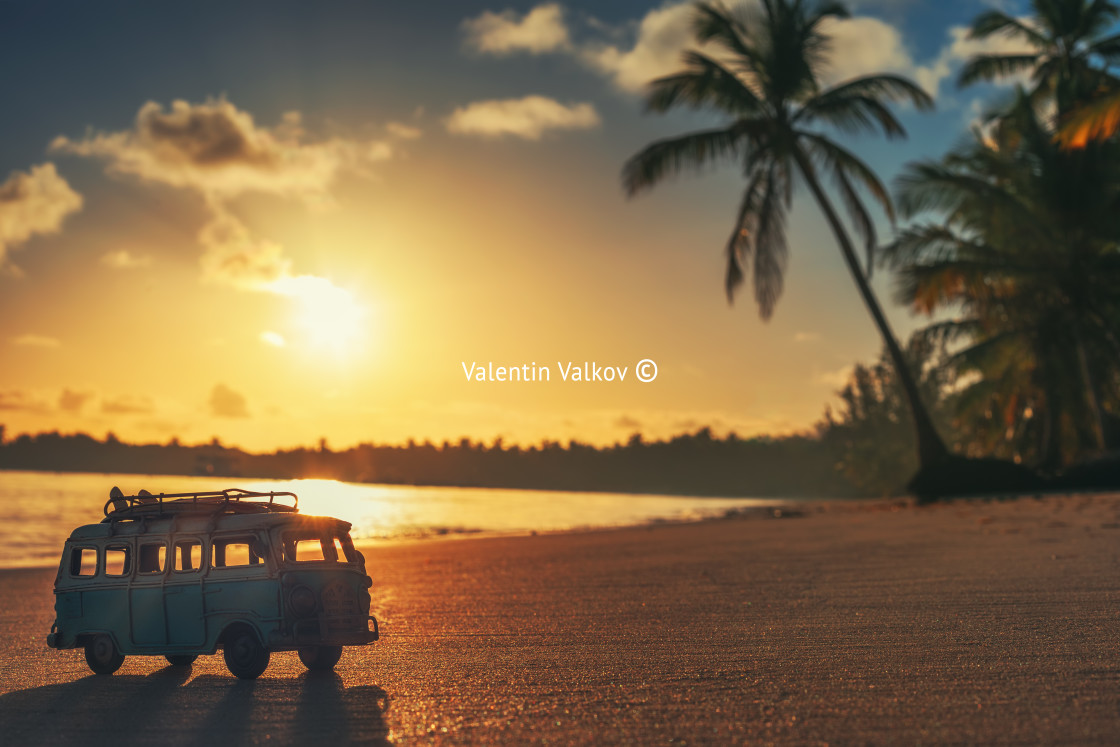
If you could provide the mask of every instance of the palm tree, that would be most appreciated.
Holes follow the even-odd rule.
[[[883,253],[899,272],[901,299],[928,313],[953,307],[961,316],[929,326],[924,334],[963,344],[949,361],[971,382],[959,398],[963,417],[988,454],[1009,448],[1004,455],[1021,457],[1050,469],[1103,447],[1102,400],[1116,399],[1115,384],[1120,356],[1120,300],[1114,290],[1120,282],[1120,150],[1115,143],[1097,143],[1076,152],[1060,148],[1024,92],[990,139],[980,137],[937,162],[913,163],[899,180],[899,205],[908,217],[930,210],[944,214],[943,222],[910,224]]]
[[[1116,80],[1106,73],[1108,67],[1120,61],[1120,34],[1105,35],[1120,16],[1120,8],[1108,0],[1032,0],[1030,20],[1025,21],[993,8],[975,17],[968,38],[982,40],[997,36],[1026,43],[1033,51],[1016,54],[996,53],[976,55],[962,68],[958,82],[962,86],[1030,72],[1033,85],[1031,101],[1038,108],[1051,101],[1056,104],[1056,112],[1060,118],[1104,88],[1114,87]]]
[[[727,247],[726,291],[731,301],[749,266],[761,318],[768,320],[781,293],[787,252],[785,225],[796,176],[808,187],[826,218],[859,291],[882,336],[914,416],[921,465],[930,466],[948,454],[926,410],[900,348],[862,270],[847,231],[821,184],[820,172],[831,177],[856,231],[864,238],[869,266],[877,242],[873,222],[856,188],[864,188],[894,221],[889,194],[868,165],[817,129],[825,125],[846,134],[881,131],[888,138],[903,137],[906,133],[885,103],[903,100],[922,110],[933,107],[929,96],[907,79],[893,75],[867,75],[823,89],[819,76],[827,61],[829,38],[820,30],[824,20],[848,17],[841,3],[798,0],[761,0],[760,8],[744,7],[734,12],[712,3],[697,3],[693,32],[698,45],[710,47],[712,54],[692,50],[684,55],[686,70],[652,81],[646,101],[647,110],[660,113],[679,107],[717,113],[729,119],[722,126],[652,143],[624,164],[623,187],[632,196],[685,169],[727,158],[741,164],[747,183]]]
[[[1103,95],[1076,108],[1063,123],[1058,133],[1058,139],[1066,148],[1083,148],[1091,141],[1105,140],[1115,135],[1120,129],[1120,90]]]

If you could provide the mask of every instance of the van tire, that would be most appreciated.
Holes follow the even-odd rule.
[[[197,659],[197,655],[183,654],[169,654],[164,656],[171,666],[189,666]]]
[[[104,634],[99,634],[88,640],[85,646],[85,657],[88,665],[95,674],[104,675],[111,675],[120,668],[126,658],[119,651],[111,636]]]
[[[228,634],[224,647],[224,657],[227,667],[232,674],[241,679],[255,679],[263,673],[269,664],[270,656],[269,650],[262,645],[254,632],[246,627],[238,627]]]
[[[331,671],[340,659],[342,654],[342,646],[319,645],[321,646],[308,646],[298,648],[298,654],[301,661],[310,671]]]

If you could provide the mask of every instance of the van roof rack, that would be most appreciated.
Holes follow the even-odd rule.
[[[113,487],[103,510],[105,517],[101,523],[122,520],[182,513],[205,514],[232,513],[298,513],[298,498],[294,492],[258,492],[235,488],[218,491],[168,494],[162,493],[154,494],[142,489],[135,495],[127,496],[117,487]],[[278,502],[276,498],[291,498],[291,503]]]

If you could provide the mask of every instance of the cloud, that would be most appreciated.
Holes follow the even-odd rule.
[[[386,131],[393,136],[402,139],[410,140],[419,138],[422,134],[422,130],[417,127],[398,122],[390,122],[386,124]]]
[[[642,421],[628,415],[622,415],[615,420],[612,424],[615,428],[639,431],[643,426]]]
[[[39,394],[21,390],[0,391],[0,411],[6,410],[42,413],[49,412],[51,408],[48,402]]]
[[[565,49],[570,46],[569,33],[563,18],[563,7],[555,2],[537,6],[523,16],[509,9],[500,13],[486,11],[476,18],[464,20],[462,26],[466,34],[465,45],[476,52],[498,55],[506,55],[518,52],[537,54]]]
[[[682,53],[695,46],[691,30],[694,7],[690,2],[662,7],[648,12],[638,24],[637,36],[632,46],[625,48],[619,45],[593,42],[582,46],[576,55],[587,65],[612,79],[616,86],[625,91],[640,92],[653,79],[682,70]]]
[[[212,414],[218,417],[235,418],[245,418],[249,417],[247,402],[244,396],[223,384],[217,384],[212,391],[208,403]]]
[[[260,335],[260,340],[266,344],[278,348],[285,347],[287,343],[284,337],[278,333],[273,331],[263,331]]]
[[[455,110],[446,122],[447,131],[458,134],[492,137],[514,136],[530,140],[538,140],[547,130],[562,129],[590,129],[600,125],[600,117],[591,103],[576,103],[565,105],[552,99],[537,95],[531,95],[520,99],[492,100],[475,102]]]
[[[330,188],[343,171],[368,176],[373,165],[394,156],[394,147],[386,140],[358,140],[335,137],[315,140],[309,136],[299,112],[287,112],[274,128],[259,126],[251,115],[224,98],[210,99],[197,105],[177,99],[166,109],[154,101],[142,105],[131,129],[118,132],[94,132],[77,141],[59,135],[50,147],[55,152],[105,160],[108,172],[136,177],[142,182],[168,185],[200,194],[211,214],[197,234],[203,252],[200,263],[204,280],[248,291],[271,292],[292,297],[284,282],[310,276],[297,276],[281,245],[254,235],[230,208],[230,200],[248,192],[300,199],[312,207],[332,204]],[[140,260],[120,251],[102,260],[120,268]],[[417,136],[420,132],[402,125],[389,126],[390,134],[401,140]]]
[[[830,84],[862,75],[885,72],[900,74],[911,78],[931,96],[937,95],[943,82],[955,77],[964,63],[975,55],[986,54],[1020,54],[1033,52],[1033,48],[1021,40],[998,35],[981,40],[970,39],[968,26],[952,26],[947,31],[949,41],[932,60],[920,64],[913,59],[898,29],[879,19],[868,17],[855,17],[844,20],[828,19],[821,28],[833,37],[832,62],[831,69],[825,80]],[[1027,76],[1016,76],[1003,81],[1008,84],[1026,80]]]
[[[76,414],[80,412],[89,401],[93,398],[93,394],[86,392],[75,392],[65,388],[59,397],[58,406],[62,411]]]
[[[130,395],[122,395],[102,400],[101,412],[107,414],[123,415],[138,414],[151,414],[156,410],[149,397]]]
[[[820,27],[822,32],[831,37],[829,64],[822,77],[827,85],[862,76],[887,72],[899,73],[913,76],[916,69],[915,64],[905,45],[900,31],[892,25],[874,17],[854,17],[846,19],[825,18]]]
[[[141,106],[131,131],[93,133],[78,141],[59,135],[50,146],[53,152],[105,159],[111,172],[136,176],[140,180],[196,190],[211,198],[228,198],[248,192],[295,196],[314,201],[329,200],[329,187],[342,170],[361,170],[392,155],[392,147],[383,140],[358,141],[336,138],[309,142],[299,112],[288,112],[276,128],[259,127],[250,114],[222,97],[195,104],[176,99],[167,110],[155,101]]]
[[[61,347],[61,342],[57,339],[52,337],[40,335],[32,333],[28,333],[11,338],[11,344],[18,346],[51,349]]]
[[[51,234],[59,231],[66,216],[81,209],[83,202],[82,196],[73,190],[65,179],[58,174],[54,164],[48,162],[34,167],[27,172],[14,171],[0,186],[0,269],[5,267],[9,250],[22,244],[35,235]]]
[[[691,30],[694,8],[690,2],[660,7],[646,14],[638,25],[638,32],[633,46],[626,48],[615,45],[585,45],[579,56],[593,68],[611,77],[616,86],[628,92],[641,92],[650,81],[683,70],[682,54],[687,50],[698,48]],[[833,38],[828,67],[822,71],[822,82],[828,85],[856,77],[874,73],[892,72],[918,78],[921,71],[911,56],[898,29],[877,18],[858,16],[845,19],[824,19],[820,29]],[[706,53],[719,57],[714,49],[705,49]]]
[[[100,258],[101,263],[111,268],[123,270],[134,269],[150,266],[153,259],[149,256],[137,256],[128,251],[123,249],[107,253]]]
[[[854,16],[846,19],[825,19],[820,29],[832,37],[830,65],[822,74],[823,82],[829,85],[863,75],[886,72],[909,76],[931,95],[936,95],[942,82],[954,74],[968,57],[982,53],[1017,53],[1029,50],[1021,41],[999,36],[980,41],[967,39],[967,26],[950,27],[948,44],[931,60],[920,62],[915,59],[898,28],[883,20],[872,16]],[[586,26],[601,38],[534,50],[568,53],[612,81],[616,87],[626,92],[639,93],[654,79],[677,72],[683,68],[682,52],[697,48],[691,29],[695,9],[691,1],[663,5],[648,12],[638,21],[629,25],[611,26],[590,18]],[[554,5],[541,5],[530,12],[525,18]],[[710,48],[701,50],[718,57],[719,53]],[[618,37],[630,37],[630,42],[619,42]],[[556,15],[556,24],[563,24],[562,16]],[[565,26],[565,38],[571,39]]]
[[[916,79],[927,90],[935,91],[942,80],[956,75],[966,61],[977,55],[1013,55],[1035,53],[1035,49],[1021,39],[999,35],[994,35],[982,40],[970,39],[968,26],[955,26],[948,29],[950,41],[941,51],[935,60],[915,72]],[[1029,73],[1024,73],[997,80],[996,84],[1015,85],[1029,80]],[[1030,19],[1022,16],[1019,20],[1029,25]]]
[[[212,219],[201,228],[198,238],[205,251],[201,259],[203,278],[208,281],[229,285],[245,290],[267,290],[269,285],[291,274],[291,260],[285,257],[281,246],[268,240],[253,236],[246,226],[223,207],[214,205]]]

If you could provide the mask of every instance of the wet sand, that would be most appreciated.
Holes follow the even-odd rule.
[[[1113,743],[1120,732],[1120,495],[908,508],[833,506],[782,519],[748,518],[583,534],[438,541],[369,548],[365,555],[375,578],[374,611],[382,621],[383,641],[366,648],[348,649],[334,674],[309,676],[293,653],[276,654],[261,680],[241,683],[228,674],[219,654],[179,670],[151,657],[129,657],[116,676],[93,677],[79,651],[54,652],[43,641],[53,618],[50,569],[0,573],[0,739],[9,744],[101,744],[592,743],[681,744],[756,742],[813,743]]]

